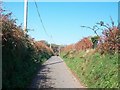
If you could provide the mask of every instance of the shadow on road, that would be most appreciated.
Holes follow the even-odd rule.
[[[58,57],[54,56],[52,57],[45,62],[40,68],[36,74],[36,75],[33,80],[30,86],[30,88],[45,88],[43,89],[48,88],[83,88],[83,87],[79,82],[72,74],[73,73],[69,73],[71,72],[69,71],[64,63],[64,61]]]
[[[48,73],[50,73],[51,72],[49,67],[47,67],[47,65],[42,65],[38,71],[37,74],[34,78],[29,88],[54,88],[52,87],[54,85],[54,83],[52,83],[51,79],[52,80],[51,77],[48,76]],[[52,63],[50,64],[51,65]],[[54,64],[54,63],[53,63]],[[48,65],[49,65],[49,64]]]
[[[64,61],[58,61],[60,62],[48,63],[50,64],[45,64],[45,67],[47,65],[51,65],[61,63]]]

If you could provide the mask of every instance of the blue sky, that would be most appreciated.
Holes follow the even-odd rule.
[[[69,44],[74,43],[85,37],[90,36],[95,34],[91,30],[84,28],[79,27],[84,25],[87,26],[91,26],[91,27],[96,23],[102,20],[103,21],[107,22],[105,23],[110,23],[110,16],[112,17],[116,24],[117,24],[118,18],[118,3],[116,2],[73,2],[75,3],[69,2],[37,2],[42,19],[47,31],[53,38],[55,43],[58,44]],[[40,20],[39,20],[36,8],[34,2],[29,2],[28,5],[28,29],[34,29],[34,31],[29,31],[28,33],[29,35],[37,40],[45,40],[49,42],[53,42],[45,33],[42,27]],[[17,18],[18,20],[18,24],[23,23],[24,2],[7,2],[3,4],[3,7],[9,12],[13,12],[13,18]]]

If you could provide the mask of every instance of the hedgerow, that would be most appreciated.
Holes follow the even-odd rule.
[[[70,45],[69,45],[62,49],[61,56],[65,61],[69,68],[78,76],[80,80],[86,87],[91,88],[119,88],[119,72],[119,61],[120,45],[120,29],[119,24],[115,26],[111,18],[112,24],[113,25],[106,24],[102,21],[99,23],[98,23],[92,27],[82,26],[90,29],[93,30],[96,35],[97,36],[91,36],[91,42],[88,41],[88,39],[85,43],[85,38],[84,38],[77,43]],[[102,30],[102,35],[100,35],[96,32],[99,30]]]
[[[44,44],[43,43],[39,44],[37,43],[40,43],[31,38],[30,37],[29,35],[24,33],[21,27],[16,24],[16,20],[14,19],[12,19],[12,13],[5,13],[4,10],[1,10],[2,14],[0,16],[1,20],[0,21],[0,26],[2,29],[2,33],[0,34],[2,37],[2,87],[5,88],[13,88],[20,87],[18,88],[26,87],[30,82],[34,74],[37,70],[37,69],[42,63],[53,55],[53,51]]]

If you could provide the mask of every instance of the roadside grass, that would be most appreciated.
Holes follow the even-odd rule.
[[[74,54],[73,56],[75,57],[70,58],[68,54],[65,58],[64,56],[67,54],[64,52],[61,53],[61,56],[71,70],[75,73],[76,73],[79,78],[80,82],[82,82],[86,87],[91,88],[116,88],[120,87],[118,85],[118,54],[112,55],[107,54],[107,55],[102,56],[98,53],[95,53],[91,55],[88,55],[85,57],[82,56],[86,53],[83,51],[82,51],[78,53],[72,53]]]

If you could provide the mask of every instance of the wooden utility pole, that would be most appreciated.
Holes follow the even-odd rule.
[[[28,32],[27,31],[27,20],[28,8],[28,0],[24,0],[24,33]]]

